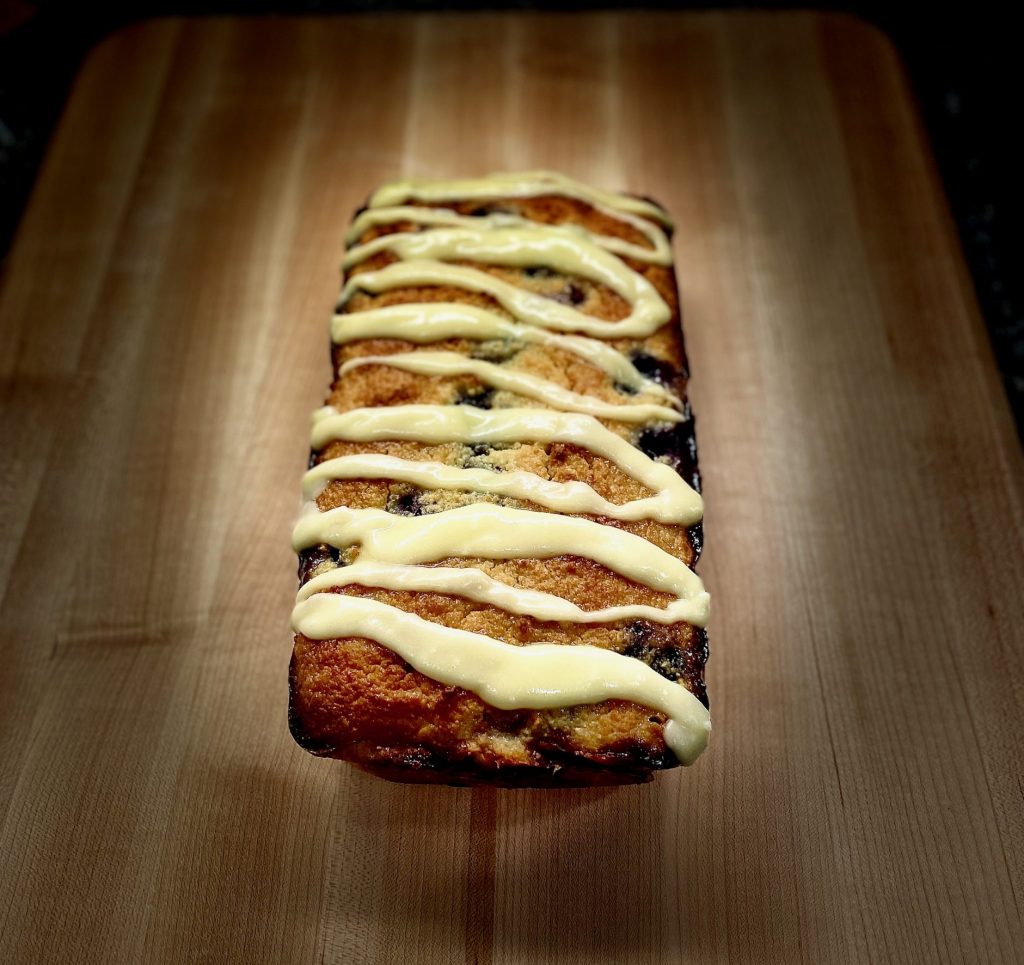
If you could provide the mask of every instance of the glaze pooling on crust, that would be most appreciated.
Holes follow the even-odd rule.
[[[335,345],[388,337],[421,345],[453,338],[495,344],[544,346],[570,353],[606,376],[621,402],[578,392],[525,370],[506,364],[432,348],[351,356],[338,368],[338,377],[376,365],[428,377],[473,377],[507,405],[487,411],[452,405],[398,405],[338,412],[327,406],[315,414],[311,442],[316,451],[335,441],[401,440],[488,446],[567,443],[606,459],[654,494],[614,505],[584,482],[548,480],[522,469],[509,472],[368,453],[332,457],[312,466],[303,483],[308,505],[292,537],[297,550],[329,545],[333,559],[351,562],[308,579],[300,589],[293,615],[295,631],[314,641],[363,636],[387,647],[435,681],[473,692],[494,707],[567,708],[619,698],[665,714],[664,740],[681,763],[690,764],[706,744],[710,727],[707,710],[694,694],[635,657],[596,647],[538,642],[519,647],[485,635],[444,626],[378,600],[339,592],[350,586],[454,595],[538,620],[592,624],[641,619],[654,624],[706,626],[709,598],[694,571],[657,545],[602,519],[697,525],[703,512],[700,497],[673,469],[636,448],[622,435],[678,425],[685,405],[668,388],[641,372],[626,354],[604,340],[649,337],[671,319],[671,310],[656,287],[624,260],[669,265],[668,215],[648,201],[602,192],[548,171],[455,182],[397,182],[379,189],[351,227],[350,244],[375,227],[410,224],[416,229],[392,231],[351,248],[344,261],[347,271],[386,254],[386,266],[349,275],[331,329]],[[455,558],[498,560],[584,557],[638,585],[672,597],[667,606],[624,605],[588,610],[550,593],[510,586],[476,568],[432,565]],[[314,500],[333,480],[380,479],[428,490],[475,493],[537,505],[549,513],[479,502],[422,516],[340,506],[321,513]],[[579,200],[641,234],[643,245],[571,225],[544,225],[513,214],[489,211],[466,217],[443,207],[446,202],[561,196]],[[497,277],[488,266],[531,272],[545,271],[602,285],[629,304],[627,316],[610,322]],[[421,302],[345,312],[357,292],[380,293],[412,286],[443,286],[487,296],[506,314],[455,302]],[[534,402],[542,408],[508,407],[506,394]]]

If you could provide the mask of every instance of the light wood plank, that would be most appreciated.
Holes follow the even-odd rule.
[[[897,56],[881,35],[852,19],[813,15],[529,15],[154,21],[113,36],[92,53],[79,78],[6,270],[0,304],[4,466],[0,479],[0,960],[102,962],[685,962],[1016,961],[1024,944],[1024,733],[1022,469],[1019,449],[953,230]],[[458,175],[506,167],[547,167],[658,197],[672,210],[708,505],[705,578],[716,598],[709,681],[717,732],[697,767],[617,791],[505,792],[397,787],[304,755],[286,730],[287,619],[295,576],[287,539],[305,457],[307,417],[327,385],[326,332],[347,218],[374,184],[401,174]]]

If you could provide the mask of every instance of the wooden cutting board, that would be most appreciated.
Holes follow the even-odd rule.
[[[154,21],[116,34],[92,53],[79,76],[6,270],[2,302],[0,801],[0,959],[4,962],[871,962],[1018,961],[1024,943],[1022,459],[938,181],[896,54],[883,37],[857,20],[813,15],[616,15]],[[703,575],[715,598],[709,676],[716,730],[707,756],[644,787],[596,791],[504,792],[394,786],[300,752],[286,732],[286,683],[295,564],[288,541],[307,453],[307,420],[328,384],[327,328],[347,219],[376,183],[402,174],[446,176],[537,166],[656,196],[672,210],[708,505]]]

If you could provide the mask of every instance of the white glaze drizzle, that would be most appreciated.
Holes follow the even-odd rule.
[[[342,549],[358,545],[360,559],[392,563],[412,564],[436,562],[446,558],[482,558],[494,560],[523,558],[548,559],[565,555],[583,556],[637,583],[694,603],[702,611],[699,626],[706,622],[708,596],[699,577],[684,563],[638,535],[585,518],[524,510],[486,503],[476,503],[425,516],[402,517],[379,509],[354,509],[343,506],[322,512],[310,503],[293,530],[293,548],[298,551],[322,544]]]
[[[500,172],[476,179],[445,180],[407,179],[384,184],[371,196],[368,206],[372,208],[397,205],[412,200],[428,202],[459,201],[483,199],[522,198],[552,195],[574,198],[620,213],[626,213],[654,220],[666,227],[672,227],[672,220],[663,208],[643,199],[598,189],[557,172],[540,170],[527,172]]]
[[[653,519],[659,522],[692,525],[701,520],[704,508],[700,495],[670,467],[653,459],[588,415],[537,409],[505,409],[483,410],[468,406],[403,405],[384,408],[358,409],[340,413],[328,406],[314,412],[310,446],[317,451],[332,441],[414,441],[426,443],[500,444],[519,443],[563,443],[580,447],[613,463],[619,470],[654,491],[655,495],[618,505],[607,502],[584,483],[560,484],[580,495],[570,511],[594,513],[624,520]],[[306,498],[313,498],[327,478],[343,478],[324,468],[340,462],[335,459],[320,463],[305,475]],[[594,496],[581,495],[585,490]]]
[[[358,291],[373,294],[410,286],[452,286],[493,297],[500,305],[520,322],[563,332],[580,332],[599,338],[646,337],[658,329],[670,316],[666,306],[640,315],[635,311],[627,318],[617,321],[609,321],[590,316],[538,294],[517,287],[477,269],[424,259],[414,262],[396,262],[379,269],[363,271],[349,277],[342,290],[338,304],[342,309]]]
[[[403,222],[427,226],[466,227],[479,228],[482,221],[487,227],[533,227],[535,223],[515,215],[504,213],[493,213],[480,216],[460,215],[449,209],[397,205],[388,207],[368,208],[356,217],[346,237],[347,244],[352,245],[372,227]],[[557,225],[547,226],[548,231],[587,237],[607,251],[642,262],[664,265],[671,264],[671,249],[665,233],[658,225],[637,216],[622,212],[615,212],[605,206],[595,205],[596,209],[617,219],[628,223],[643,235],[649,243],[649,247],[644,247],[614,236],[600,235],[589,235],[582,229],[573,225]]]
[[[489,295],[520,322],[563,332],[580,332],[599,338],[646,337],[658,329],[667,318],[659,321],[660,313],[652,317],[638,318],[635,312],[628,318],[618,321],[608,321],[590,316],[545,297],[517,287],[477,269],[427,260],[412,262],[396,262],[377,270],[363,271],[348,278],[339,297],[338,307],[343,309],[357,291],[373,294],[410,286],[453,286],[472,292]]]
[[[634,389],[662,396],[678,408],[683,404],[674,394],[653,380],[643,376],[623,353],[594,338],[556,334],[535,326],[520,325],[483,308],[457,303],[412,303],[334,315],[331,325],[332,342],[343,345],[356,340],[387,338],[426,343],[452,338],[464,338],[478,341],[505,340],[539,344],[568,351],[605,372],[617,382]]]
[[[531,616],[540,621],[599,624],[625,620],[642,620],[667,625],[682,621],[690,622],[707,621],[707,597],[671,600],[665,607],[636,604],[617,605],[588,611],[561,597],[541,591],[513,587],[491,577],[479,569],[471,567],[424,566],[359,559],[351,564],[318,574],[302,586],[297,597],[300,601],[314,594],[349,585],[356,585],[393,590],[445,593],[488,604],[512,613]]]
[[[498,472],[486,469],[457,467],[435,462],[424,462],[378,454],[355,454],[324,461],[308,471],[304,478],[304,497],[314,499],[330,481],[344,479],[370,479],[379,478],[412,484],[424,489],[476,492],[529,501],[560,513],[583,513],[623,520],[644,518],[646,506],[636,504],[616,505],[599,496],[589,485],[581,482],[552,482],[529,472],[519,471]]]
[[[439,228],[423,233],[386,235],[350,250],[343,261],[346,270],[385,250],[401,260],[375,272],[362,272],[350,278],[342,292],[341,304],[345,303],[353,291],[369,283],[390,288],[411,284],[455,285],[492,295],[513,315],[528,323],[608,337],[647,336],[669,320],[672,312],[654,285],[618,258],[586,239],[552,232],[544,228]],[[575,275],[604,285],[629,302],[632,311],[626,318],[613,322],[597,319],[578,310],[522,289],[476,268],[447,264],[461,259],[521,269],[539,265],[570,275]],[[375,276],[368,282],[359,280],[366,275]]]
[[[397,368],[417,374],[444,376],[471,375],[490,386],[536,400],[566,411],[590,414],[598,417],[627,422],[645,423],[654,421],[679,422],[683,418],[676,409],[656,404],[639,402],[627,404],[609,403],[592,396],[578,393],[545,379],[483,360],[469,358],[454,352],[419,351],[415,352],[362,356],[348,360],[338,370],[341,377],[356,368],[371,365],[379,365]]]
[[[526,646],[509,645],[488,636],[437,624],[371,599],[322,593],[299,602],[293,612],[293,629],[309,638],[362,637],[372,639],[393,650],[420,672],[444,684],[469,689],[497,708],[558,708],[610,699],[632,700],[664,712],[670,718],[664,729],[665,741],[683,764],[692,763],[706,745],[711,727],[707,711],[693,693],[661,676],[643,662],[592,646],[537,643]]]
[[[563,411],[512,409],[486,411],[450,406],[401,406],[338,413],[327,407],[314,415],[313,444],[317,449],[333,439],[499,442],[570,442],[608,458],[656,494],[620,505],[610,503],[583,482],[556,483],[523,471],[501,473],[367,453],[328,460],[310,470],[304,481],[306,496],[315,496],[333,478],[388,478],[427,488],[460,489],[529,500],[557,512],[541,513],[480,502],[420,518],[342,507],[322,513],[310,502],[292,537],[297,550],[324,543],[341,548],[359,546],[355,563],[314,576],[300,590],[293,618],[296,631],[317,639],[364,635],[396,651],[422,672],[442,682],[469,689],[497,707],[559,707],[614,698],[634,701],[666,713],[665,740],[682,763],[690,763],[706,744],[710,725],[706,709],[687,689],[660,676],[639,660],[591,647],[538,644],[518,648],[489,637],[444,627],[380,602],[332,592],[349,584],[452,593],[539,619],[593,623],[627,619],[706,624],[709,599],[699,578],[685,564],[638,536],[595,521],[556,513],[581,512],[614,518],[696,522],[701,516],[700,498],[669,467],[656,462],[599,423],[593,415],[621,422],[679,422],[680,401],[657,383],[643,377],[624,355],[590,337],[646,337],[672,315],[657,289],[615,255],[667,264],[668,244],[662,229],[645,218],[671,225],[661,208],[641,200],[600,192],[558,175],[537,172],[464,182],[403,182],[381,188],[351,230],[353,239],[373,225],[406,220],[432,230],[390,234],[352,249],[344,260],[347,269],[384,250],[401,260],[351,277],[343,288],[339,309],[358,291],[376,292],[412,285],[447,285],[492,296],[514,321],[472,306],[455,304],[405,305],[335,316],[331,332],[336,343],[389,336],[420,343],[447,338],[500,339],[549,344],[574,352],[629,387],[669,402],[672,408],[638,399],[622,406],[579,394],[533,375],[448,352],[414,352],[352,358],[338,372],[376,363],[430,375],[464,374]],[[629,579],[675,596],[666,607],[631,605],[586,611],[559,596],[509,586],[474,568],[418,565],[452,557],[502,559],[566,556],[584,556]],[[650,249],[567,225],[538,227],[525,219],[500,213],[468,218],[443,210],[401,207],[408,199],[439,203],[470,198],[530,197],[547,194],[578,198],[638,229],[651,244]],[[447,263],[456,260],[517,267],[540,265],[606,285],[631,304],[628,317],[611,323],[510,284],[480,269]]]

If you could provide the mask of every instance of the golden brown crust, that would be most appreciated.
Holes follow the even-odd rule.
[[[315,754],[345,759],[388,779],[415,782],[512,786],[584,786],[647,781],[653,770],[676,764],[663,739],[664,715],[624,700],[553,710],[498,711],[467,691],[438,683],[417,672],[386,647],[367,639],[314,641],[297,634],[291,666],[290,723],[297,742]],[[704,699],[705,632],[687,624],[663,626],[637,620],[576,625],[549,623],[440,593],[404,592],[349,586],[338,592],[375,598],[438,623],[473,630],[518,646],[542,640],[604,647],[639,658]],[[373,452],[491,469],[523,469],[556,481],[581,480],[615,503],[649,494],[610,462],[574,446],[526,444],[496,448],[409,442],[354,443],[333,442],[312,457],[314,462],[354,452]],[[553,592],[585,608],[633,603],[664,605],[669,598],[618,575],[587,559],[569,556],[545,561],[449,559],[435,565],[478,567],[510,585]],[[472,376],[428,377],[380,365],[365,365],[334,381],[326,401],[337,409],[417,403],[505,406],[538,405],[509,392],[493,392]],[[579,392],[617,403],[638,398],[598,369],[569,353],[535,345],[495,346],[453,339],[426,347],[476,355],[541,376]],[[318,498],[319,507],[373,507],[407,515],[429,513],[484,499],[542,512],[544,506],[481,494],[420,490],[408,484],[382,480],[347,480],[331,482]],[[685,399],[687,373],[673,269],[631,261],[657,288],[674,313],[670,322],[646,339],[620,339],[609,343],[634,357],[638,365]],[[445,205],[466,214],[503,209],[543,223],[574,223],[596,232],[644,243],[637,230],[572,198],[534,198]],[[610,321],[623,317],[629,309],[618,295],[591,282],[547,271],[487,268],[506,280]],[[605,424],[699,485],[691,417],[672,431],[654,431],[609,421]],[[623,522],[595,516],[600,522],[634,532],[693,566],[699,554],[701,530],[649,521]],[[347,311],[415,301],[460,301],[504,313],[489,297],[441,286],[354,295]],[[333,347],[335,370],[350,358],[412,351],[425,347],[393,339],[368,339]],[[346,561],[337,550],[316,546],[300,556],[300,581]],[[408,223],[370,229],[360,242],[392,230],[417,230]],[[390,259],[385,253],[358,266],[357,271],[380,267]]]

